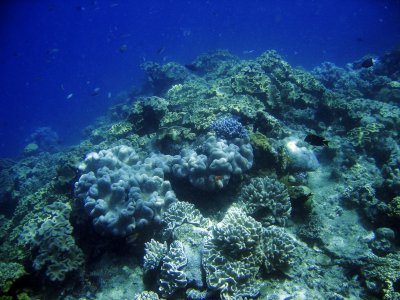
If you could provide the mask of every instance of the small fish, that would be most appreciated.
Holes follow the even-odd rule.
[[[329,141],[328,141],[324,138],[320,136],[312,134],[308,134],[305,138],[304,141],[311,145],[316,146],[328,146]]]
[[[128,48],[127,44],[124,44],[120,46],[119,51],[122,53],[126,52],[128,49]]]
[[[160,55],[161,54],[165,51],[165,47],[160,47],[162,48],[158,48],[156,51],[156,53]]]
[[[107,98],[110,99],[112,95],[111,92],[108,92],[107,94]]]
[[[72,98],[74,94],[72,93],[71,93],[67,95],[66,99],[68,100]]]
[[[100,89],[101,88],[97,87],[95,88],[94,88],[91,94],[91,96],[97,96],[99,94],[100,90]]]

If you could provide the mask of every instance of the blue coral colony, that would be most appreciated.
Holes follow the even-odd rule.
[[[113,106],[108,117],[90,127],[85,140],[67,151],[55,148],[57,137],[49,128],[41,128],[30,140],[23,159],[17,162],[1,161],[2,200],[17,203],[2,221],[1,267],[0,288],[4,294],[15,292],[20,299],[52,298],[47,292],[56,289],[72,299],[400,299],[400,253],[396,243],[400,217],[400,198],[399,145],[400,109],[392,103],[400,100],[400,51],[394,51],[383,56],[378,64],[363,68],[350,65],[343,69],[327,62],[310,73],[292,67],[274,51],[267,51],[254,60],[242,60],[226,51],[219,50],[198,56],[188,67],[172,62],[161,65],[149,62],[142,64],[154,94],[127,98],[124,103]],[[330,143],[305,143],[306,136],[326,138]],[[25,281],[38,282],[25,289],[18,289]]]

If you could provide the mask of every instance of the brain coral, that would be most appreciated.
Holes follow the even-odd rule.
[[[239,197],[238,205],[247,213],[259,221],[265,226],[274,225],[284,226],[291,213],[291,204],[288,192],[284,184],[280,183],[278,180],[268,177],[258,177],[250,180],[249,184],[245,185],[241,190]]]
[[[155,223],[161,223],[163,210],[177,198],[171,188],[169,181],[164,180],[164,169],[159,167],[160,161],[156,156],[149,157],[143,163],[133,149],[127,146],[117,146],[110,149],[88,154],[81,168],[84,172],[75,186],[76,195],[83,200],[85,209],[92,218],[95,229],[102,234],[110,234],[118,236],[125,236],[132,233],[135,229]]]

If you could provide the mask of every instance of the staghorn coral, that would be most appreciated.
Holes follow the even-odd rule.
[[[389,202],[388,207],[389,211],[388,212],[388,216],[393,217],[400,220],[400,196],[396,196],[398,197],[395,197]]]
[[[130,124],[132,124],[134,131],[140,134],[145,134],[155,132],[159,129],[160,126],[165,126],[165,124],[161,124],[163,118],[167,115],[168,111],[168,106],[169,102],[163,98],[154,96],[149,97],[139,97],[135,102],[130,110],[129,110],[127,118]]]
[[[230,79],[230,85],[232,89],[235,93],[242,94],[248,94],[252,95],[263,94],[267,94],[269,90],[271,83],[270,79],[266,75],[259,64],[255,62],[246,62],[239,65],[235,69],[235,74]]]
[[[349,137],[351,142],[354,146],[361,146],[365,147],[366,144],[371,144],[372,142],[376,142],[380,135],[380,131],[385,127],[381,124],[377,123],[370,123],[365,126],[353,128],[348,134]]]
[[[288,191],[285,186],[277,180],[269,177],[259,177],[257,178],[252,178],[248,184],[241,189],[238,202],[238,206],[249,215],[261,222],[264,226],[275,225],[284,226],[291,213],[291,205]]]
[[[192,300],[203,300],[208,298],[208,292],[206,291],[201,291],[196,289],[190,288],[186,290],[186,295],[187,299]]]
[[[148,83],[155,93],[156,94],[161,94],[167,90],[171,85],[184,82],[190,75],[189,71],[183,66],[174,62],[170,62],[164,65],[159,65],[158,63],[147,61],[141,65],[141,67],[147,75]]]
[[[365,258],[361,263],[361,272],[365,280],[365,284],[367,289],[374,294],[377,294],[385,300],[396,299],[400,298],[400,293],[396,287],[400,279],[400,258],[398,252],[393,254],[389,254],[384,257],[380,257],[372,254]]]

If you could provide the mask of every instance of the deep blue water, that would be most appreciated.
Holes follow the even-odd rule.
[[[147,59],[161,63],[173,60],[182,63],[187,63],[203,52],[223,48],[243,58],[254,58],[267,49],[275,49],[291,64],[310,69],[324,61],[331,61],[339,65],[356,60],[366,54],[379,55],[400,43],[400,1],[368,0],[333,1],[329,0],[274,0],[264,1],[258,0],[170,1],[164,0],[130,1],[126,0],[104,1],[79,1],[21,0],[17,1],[2,1],[0,6],[0,156],[18,156],[26,144],[26,139],[37,127],[48,126],[57,132],[65,145],[79,142],[82,129],[107,110],[119,92],[140,85],[143,75],[139,65]],[[94,88],[100,88],[98,95],[92,96]],[[127,51],[120,51],[122,45]]]

